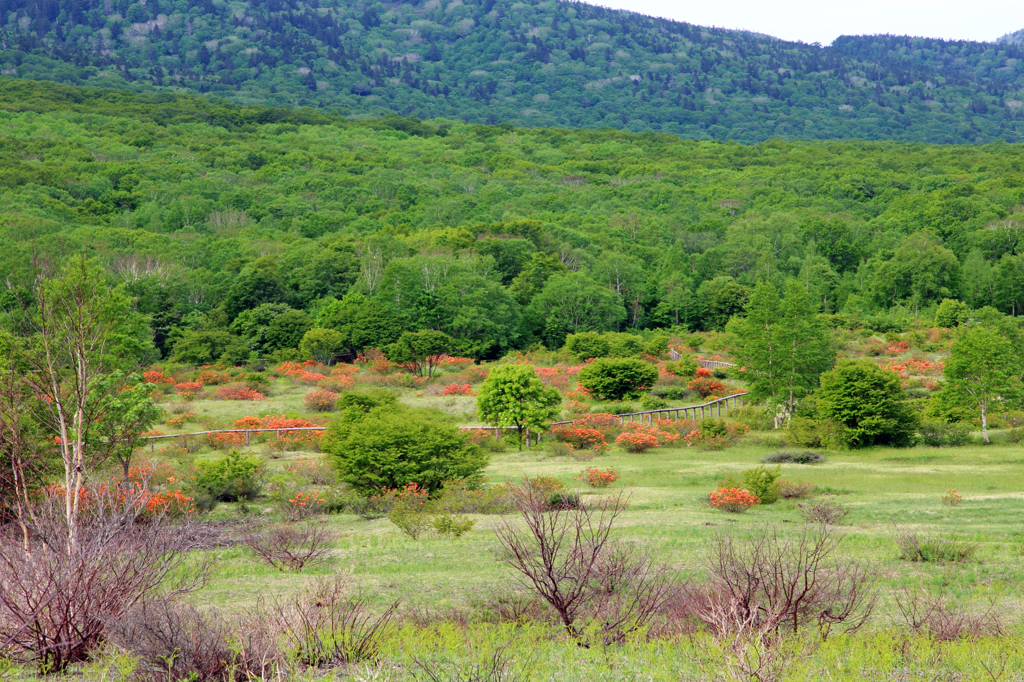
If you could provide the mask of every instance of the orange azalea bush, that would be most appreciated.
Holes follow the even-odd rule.
[[[661,427],[668,420],[658,420],[657,424],[627,423],[623,428],[623,432],[614,441],[628,452],[635,453],[640,453],[652,448],[657,448],[680,439],[680,434]]]
[[[727,389],[726,385],[722,382],[705,376],[706,377],[696,377],[687,384],[688,388],[694,391],[704,398],[713,395],[721,395],[725,393]]]
[[[556,492],[562,490],[563,487],[561,482],[551,477],[540,476],[525,480],[527,484],[533,490],[537,492]]]
[[[191,411],[172,417],[166,420],[165,425],[172,428],[178,428],[197,419],[197,415],[194,411]]]
[[[620,474],[613,468],[602,470],[596,467],[592,467],[583,471],[575,480],[585,481],[590,487],[597,488],[603,488],[611,485],[620,478]]]
[[[298,492],[288,500],[285,511],[289,519],[294,521],[305,519],[322,512],[327,499],[320,496],[320,491],[315,490],[307,493]]]
[[[604,435],[599,429],[580,427],[576,426],[575,424],[554,427],[551,432],[555,439],[568,445],[574,450],[583,449],[592,449],[596,451],[605,450],[608,446]]]
[[[193,400],[203,388],[203,384],[200,380],[194,382],[183,382],[176,384],[175,388],[178,395],[185,400]]]
[[[315,389],[306,393],[304,397],[304,403],[307,408],[316,412],[325,412],[333,410],[339,397],[339,393],[323,389]]]
[[[198,380],[203,384],[212,386],[225,384],[230,382],[232,378],[228,373],[211,370],[199,371]]]
[[[206,436],[208,444],[215,449],[223,450],[232,449],[237,447],[246,445],[246,437],[245,433],[228,432],[226,433],[211,433]]]
[[[236,400],[261,401],[266,397],[261,393],[244,385],[236,384],[219,387],[217,391],[217,399],[224,400]]]
[[[709,504],[713,508],[733,513],[741,513],[754,506],[760,504],[759,498],[755,495],[743,489],[737,488],[719,488],[709,493]]]
[[[455,395],[470,396],[474,395],[471,385],[467,383],[462,385],[455,383],[444,386],[441,395],[444,396],[450,396]]]
[[[749,431],[749,426],[739,422],[728,422],[724,420],[712,418],[703,419],[699,426],[693,429],[682,438],[688,447],[697,446],[707,450],[714,450],[721,449],[736,442]]]
[[[174,384],[174,380],[170,377],[165,375],[160,371],[156,370],[152,370],[143,373],[143,377],[147,383],[156,384],[167,383]]]
[[[233,428],[238,429],[305,429],[322,426],[311,421],[299,418],[288,418],[283,415],[269,415],[263,417],[245,416],[235,421]],[[251,437],[258,438],[261,442],[271,439],[280,446],[317,446],[323,432],[318,430],[303,430],[291,431],[283,430],[278,433],[269,433],[251,434]]]

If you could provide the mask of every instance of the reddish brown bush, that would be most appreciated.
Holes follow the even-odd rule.
[[[337,540],[337,534],[331,531],[323,521],[305,524],[285,524],[275,525],[268,528],[253,528],[243,542],[255,555],[266,563],[280,571],[297,570],[322,563],[328,559],[330,551],[330,545]]]

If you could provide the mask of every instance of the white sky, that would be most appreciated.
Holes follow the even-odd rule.
[[[877,34],[884,33],[952,39],[991,41],[1004,34],[1024,28],[1024,0],[849,0],[842,2],[826,0],[706,0],[699,2],[672,0],[588,0],[594,4],[708,26],[755,31],[784,39],[827,45],[840,35]]]

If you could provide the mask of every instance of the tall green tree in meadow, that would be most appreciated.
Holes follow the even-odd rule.
[[[993,328],[975,324],[962,328],[951,349],[951,354],[945,365],[944,372],[946,384],[942,392],[943,400],[947,405],[974,410],[979,415],[984,442],[989,443],[988,426],[988,413],[995,406],[1013,407],[1021,402],[1021,360],[1009,340]]]
[[[820,375],[832,366],[834,358],[827,327],[815,317],[815,303],[800,282],[789,282],[783,299],[774,285],[761,281],[752,292],[744,318],[733,318],[728,327],[738,338],[736,357],[746,369],[749,389],[754,398],[765,401],[773,409],[776,429],[792,417],[801,399],[817,387]]]
[[[479,416],[489,425],[515,428],[521,450],[524,433],[528,431],[545,431],[548,427],[548,423],[558,417],[561,397],[556,389],[545,384],[538,378],[532,365],[514,364],[494,368],[478,389],[477,404]]]

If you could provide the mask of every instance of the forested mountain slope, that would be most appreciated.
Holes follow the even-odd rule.
[[[659,327],[718,328],[743,305],[753,283],[797,279],[815,296],[819,310],[880,329],[897,328],[949,297],[1019,315],[1024,305],[1024,265],[1017,208],[1024,203],[1024,148],[1005,144],[962,146],[872,142],[768,142],[751,146],[609,130],[534,129],[392,119],[355,121],[321,114],[208,104],[204,99],[96,91],[28,81],[9,81],[0,93],[0,270],[14,289],[79,252],[94,256],[138,298],[141,310],[152,316],[158,345],[166,353],[183,334],[210,333],[215,344],[241,339],[258,353],[274,350],[264,331],[279,316],[300,331],[331,308],[334,326],[371,330],[358,344],[368,347],[396,329],[438,328],[458,338],[464,353],[487,358],[540,341],[556,347],[567,333],[584,330],[627,330]]]
[[[237,102],[288,107],[323,106],[348,115],[386,112],[525,126],[600,127],[666,132],[699,139],[733,139],[750,142],[773,138],[899,140],[953,143],[1021,140],[1024,93],[1024,50],[1013,42],[973,43],[889,36],[843,37],[828,47],[786,42],[759,34],[707,28],[577,3],[546,0],[430,0],[406,4],[351,0],[270,0],[258,3],[209,0],[0,0],[0,72],[8,76],[145,90],[172,90],[214,94]]]

